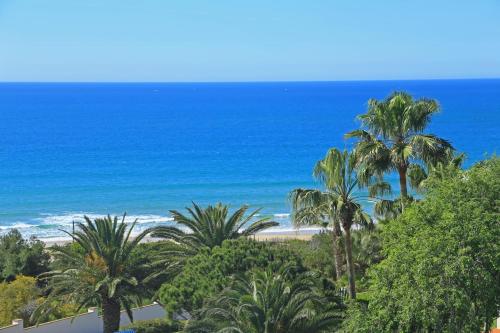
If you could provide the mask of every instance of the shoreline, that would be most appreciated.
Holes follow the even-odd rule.
[[[264,241],[277,242],[295,239],[296,240],[303,240],[307,241],[311,239],[314,235],[319,233],[322,229],[320,228],[303,228],[299,229],[284,229],[280,230],[278,229],[265,231],[258,233],[254,236],[250,237],[258,241]],[[44,243],[47,248],[57,245],[61,246],[72,242],[71,238],[67,237],[62,237],[58,238],[38,238],[36,239]],[[143,243],[158,242],[163,240],[163,239],[151,237],[147,236],[140,242]]]

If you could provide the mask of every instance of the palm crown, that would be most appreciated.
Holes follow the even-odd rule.
[[[403,92],[395,92],[382,102],[371,98],[368,103],[368,112],[358,117],[365,129],[356,130],[346,134],[346,137],[355,137],[360,139],[356,147],[360,163],[367,165],[374,172],[381,174],[395,170],[399,175],[401,196],[404,198],[408,197],[407,182],[406,178],[408,169],[411,165],[420,161],[428,165],[433,165],[447,160],[453,148],[449,142],[432,134],[422,134],[429,123],[432,116],[440,110],[437,101],[425,98],[414,100],[412,96]]]
[[[185,215],[175,210],[170,211],[174,220],[180,227],[185,227],[186,231],[174,226],[163,226],[155,228],[153,236],[169,239],[185,246],[188,251],[195,252],[204,247],[212,248],[216,246],[220,246],[224,240],[238,238],[242,236],[249,236],[265,229],[279,225],[277,222],[271,221],[267,218],[263,218],[253,222],[252,221],[261,210],[257,210],[245,216],[248,206],[243,206],[236,210],[233,214],[229,215],[229,207],[220,203],[213,206],[210,205],[204,209],[193,202],[193,208],[186,208],[190,215]]]
[[[131,305],[140,303],[143,292],[140,281],[135,277],[136,268],[131,259],[132,252],[149,231],[146,230],[133,239],[130,238],[136,222],[129,226],[125,222],[125,214],[120,222],[118,218],[109,216],[92,220],[85,216],[85,223],[76,223],[77,231],[72,234],[65,231],[80,247],[77,251],[67,247],[54,247],[55,266],[62,266],[61,270],[52,271],[41,276],[48,282],[47,290],[49,294],[46,300],[34,315],[42,317],[49,312],[54,301],[78,304],[79,308],[98,305],[103,309],[104,333],[115,332],[119,327],[121,308],[124,308],[132,320]]]

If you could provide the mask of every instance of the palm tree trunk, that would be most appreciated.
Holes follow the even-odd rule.
[[[401,196],[403,200],[407,198],[408,195],[407,190],[407,167],[405,166],[400,166],[398,169],[399,176],[400,188]]]
[[[351,232],[350,227],[345,227],[344,223],[344,236],[346,256],[347,265],[348,273],[349,291],[349,295],[351,299],[356,299],[355,278],[354,265],[352,257],[352,245]],[[349,226],[352,224],[350,222]]]
[[[120,320],[120,305],[118,301],[114,299],[108,298],[106,295],[101,297],[103,316],[103,333],[113,333],[119,330]]]
[[[340,224],[338,221],[333,221],[333,230],[332,234],[333,242],[333,246],[332,246],[334,258],[335,272],[336,277],[334,280],[340,279],[343,274],[342,268],[343,262],[342,243],[341,245],[342,239],[342,234]]]

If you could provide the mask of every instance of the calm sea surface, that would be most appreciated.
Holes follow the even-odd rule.
[[[343,134],[358,127],[355,116],[365,111],[368,98],[382,98],[395,90],[404,89],[415,95],[437,98],[442,106],[442,112],[433,119],[429,131],[451,140],[457,149],[468,154],[467,166],[497,151],[500,146],[500,80],[455,80],[451,81],[397,81],[308,83],[132,84],[0,84],[0,234],[16,226],[26,236],[61,237],[60,228],[69,228],[71,221],[80,219],[82,215],[120,214],[126,211],[131,217],[139,217],[142,227],[170,221],[168,209],[181,209],[194,201],[202,204],[222,202],[237,206],[247,203],[254,208],[263,207],[262,215],[272,215],[285,228],[289,228],[287,195],[292,188],[315,186],[311,173],[313,165],[332,145],[342,148],[351,144],[343,139]]]

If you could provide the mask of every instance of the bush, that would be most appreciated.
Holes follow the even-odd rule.
[[[311,241],[297,240],[289,240],[283,243],[285,245],[302,259],[304,265],[307,269],[321,272],[323,276],[330,277],[334,276],[334,259],[332,246],[333,242],[331,232],[323,232],[312,236]],[[380,228],[373,230],[352,230],[352,246],[356,275],[360,279],[359,290],[363,285],[362,280],[367,269],[371,266],[377,263],[382,259],[381,246],[379,238]],[[346,271],[345,262],[342,265]]]
[[[49,270],[49,264],[50,258],[49,254],[45,251],[45,247],[44,243],[34,238],[27,240],[23,239],[19,231],[14,229],[5,235],[0,236],[0,281],[11,281],[18,275],[31,276],[35,277],[40,274]]]
[[[335,267],[334,269],[333,242],[331,233],[324,232],[319,234],[313,235],[310,241],[298,240],[287,240],[284,244],[292,251],[298,255],[303,261],[304,266],[309,269],[321,272],[325,276],[330,277],[334,276]]]
[[[22,318],[26,324],[29,324],[29,317],[37,305],[40,291],[36,285],[36,281],[33,277],[19,276],[16,279],[9,283],[6,282],[0,283],[0,327],[11,324],[12,320],[18,318]]]
[[[144,297],[153,300],[152,296],[159,290],[163,283],[167,282],[170,278],[169,275],[159,274],[161,275],[155,275],[158,271],[158,265],[155,263],[160,260],[164,252],[175,250],[177,246],[171,241],[158,241],[160,242],[143,243],[139,244],[134,250],[131,256],[130,260],[135,263],[133,273],[140,281],[144,281],[144,288],[145,292]],[[154,274],[154,279],[150,276]]]
[[[182,328],[179,322],[173,322],[166,319],[156,319],[152,320],[148,320],[133,322],[132,324],[122,328],[124,330],[130,329],[135,331],[137,333],[172,333],[180,331]]]
[[[287,263],[291,263],[303,271],[303,266],[300,259],[292,252],[286,248],[277,244],[256,241],[244,238],[236,240],[227,240],[219,247],[215,247],[211,250],[205,249],[195,256],[187,260],[182,272],[170,282],[163,285],[160,290],[160,299],[169,313],[174,313],[182,309],[189,311],[200,308],[204,300],[218,292],[228,285],[231,275],[237,273],[244,273],[255,268],[265,268],[269,267],[276,270]]]

